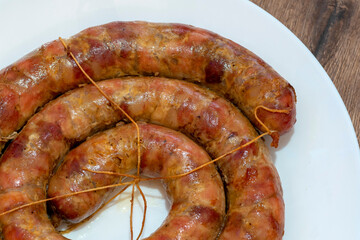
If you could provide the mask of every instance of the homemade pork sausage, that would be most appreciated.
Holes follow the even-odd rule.
[[[6,150],[0,162],[0,213],[19,205],[37,200],[45,195],[45,186],[51,172],[56,163],[68,150],[71,145],[84,139],[92,133],[111,126],[124,118],[123,114],[115,110],[94,86],[87,86],[67,93],[50,103],[32,118]],[[135,120],[143,120],[162,125],[182,132],[199,142],[212,157],[217,157],[248,142],[258,136],[255,130],[246,117],[229,102],[208,90],[187,82],[157,78],[130,78],[104,81],[100,83],[100,87]],[[281,239],[284,232],[284,205],[280,180],[263,141],[259,140],[224,158],[217,162],[226,186],[228,210],[226,216],[225,226],[220,239]],[[20,235],[46,236],[51,228],[50,221],[43,216],[39,217],[37,213],[46,214],[44,205],[37,205],[0,217],[1,227],[6,240]]]
[[[246,49],[230,40],[203,29],[181,24],[167,24],[140,22],[113,22],[107,24],[87,29],[81,32],[65,41],[69,49],[73,53],[87,73],[96,81],[123,76],[160,76],[197,82],[204,84],[235,103],[258,128],[264,130],[255,118],[254,114],[256,107],[263,106],[274,109],[288,110],[289,113],[270,112],[262,108],[258,110],[258,117],[272,130],[277,131],[281,134],[289,130],[295,122],[295,109],[296,97],[293,87],[261,59]],[[7,136],[18,130],[33,114],[40,107],[53,98],[66,91],[74,88],[87,81],[60,41],[56,40],[42,46],[11,65],[0,71],[0,140],[0,149],[2,149]]]
[[[163,180],[166,189],[171,203],[171,207],[168,217],[162,225],[149,239],[216,239],[221,230],[225,214],[225,199],[223,185],[219,174],[212,164],[189,175],[179,178]],[[114,184],[120,181],[118,176],[90,173],[83,168],[97,171],[109,171],[117,173],[133,173],[137,168],[137,132],[134,124],[129,124],[114,128],[96,135],[71,151],[65,158],[63,163],[49,182],[48,195],[52,197],[63,195],[76,191]],[[182,134],[173,130],[155,125],[142,123],[138,123],[141,140],[141,174],[150,177],[167,177],[189,171],[209,161],[210,157],[204,150]],[[56,213],[72,223],[78,223],[93,213],[101,206],[112,191],[110,189],[76,195],[69,198],[56,199],[51,202]]]

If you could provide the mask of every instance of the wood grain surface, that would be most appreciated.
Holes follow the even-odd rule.
[[[276,0],[250,0],[268,12],[280,21],[296,35],[310,50],[318,60],[334,83],[342,98],[352,120],[359,143],[360,141],[360,41],[360,0]]]

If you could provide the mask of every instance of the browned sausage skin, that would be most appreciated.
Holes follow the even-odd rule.
[[[135,120],[145,120],[174,129],[179,130],[195,139],[202,145],[212,157],[219,156],[249,141],[258,135],[248,120],[233,105],[209,91],[192,84],[181,81],[156,78],[118,79],[101,82],[100,87]],[[20,203],[9,203],[5,196],[11,197],[15,194],[23,194],[18,189],[31,187],[44,191],[46,182],[53,167],[57,160],[66,153],[71,143],[80,141],[93,132],[123,119],[122,115],[113,109],[95,87],[89,86],[70,92],[48,104],[45,108],[33,117],[5,152],[0,163],[0,211],[10,208]],[[224,230],[220,239],[281,239],[284,231],[284,206],[280,181],[277,173],[272,163],[267,149],[262,141],[258,141],[218,162],[218,166],[224,177],[227,191],[227,201],[229,208]],[[1,216],[0,221],[4,234],[7,229],[17,225],[15,214]],[[35,191],[29,191],[34,195],[27,201],[35,201]],[[27,214],[31,215],[31,208],[26,208]],[[50,223],[43,222],[42,226]]]
[[[219,174],[213,164],[187,176],[164,181],[168,193],[172,204],[169,215],[163,224],[149,239],[216,239],[221,230],[225,214],[225,199],[223,185]],[[120,173],[131,173],[137,168],[137,152],[136,129],[133,124],[127,124],[98,134],[71,151],[65,158],[63,163],[49,183],[48,196],[53,197],[69,193],[76,189],[78,191],[117,183],[120,177],[100,174],[94,174],[83,170],[84,168],[99,171],[110,171]],[[166,177],[189,171],[211,160],[204,150],[182,134],[173,130],[150,124],[138,123],[141,137],[141,174],[151,177]],[[77,195],[70,198],[63,198],[52,201],[55,211],[62,217],[72,222],[80,222],[94,212],[104,201],[111,191],[105,190]]]
[[[254,116],[255,107],[262,105],[269,108],[290,110],[290,114],[269,112],[263,109],[259,109],[259,118],[271,129],[283,133],[289,130],[295,122],[295,92],[291,85],[258,57],[246,49],[231,41],[209,31],[182,24],[165,24],[141,22],[114,22],[105,25],[89,28],[66,40],[68,46],[88,74],[95,80],[100,80],[123,76],[153,75],[186,80],[202,83],[217,91],[231,100],[239,107],[256,126],[261,128]],[[53,41],[40,47],[15,63],[0,71],[0,138],[5,137],[19,129],[38,108],[56,96],[85,82],[85,78],[73,61],[68,57],[63,45],[58,41]]]

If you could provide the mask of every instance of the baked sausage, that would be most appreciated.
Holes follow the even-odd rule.
[[[62,157],[73,143],[83,140],[90,134],[124,119],[123,115],[111,107],[106,99],[92,85],[72,91],[51,102],[31,119],[3,154],[0,164],[0,212],[24,203],[36,200],[38,191],[43,195],[48,177],[58,159]],[[257,133],[245,116],[232,104],[208,90],[187,82],[157,78],[130,78],[104,81],[100,83],[100,87],[135,120],[145,120],[178,130],[198,141],[212,157],[219,156],[232,150],[256,137]],[[284,231],[284,205],[280,180],[264,143],[260,140],[255,142],[217,162],[225,182],[228,208],[224,230],[219,239],[281,239]],[[18,225],[15,213],[0,217],[0,221],[4,236],[9,236],[9,231],[25,231],[32,233],[27,224]],[[33,206],[22,210],[22,214],[32,216]],[[34,234],[41,232],[39,228],[51,223],[44,220]],[[10,198],[23,199],[20,203],[15,200],[9,201]],[[27,189],[28,195],[19,190]]]
[[[260,108],[257,115],[268,127],[281,133],[288,131],[295,122],[295,92],[291,85],[262,60],[248,50],[229,40],[209,31],[182,24],[165,24],[141,22],[114,22],[105,25],[89,28],[66,40],[66,44],[73,53],[88,74],[95,80],[101,80],[123,76],[147,76],[152,75],[192,81],[204,84],[233,101],[257,127],[262,128],[254,116],[256,106],[264,106],[269,108],[290,110],[288,114],[270,112]],[[87,81],[74,62],[68,55],[62,44],[57,40],[44,45],[13,64],[0,71],[0,138],[5,137],[19,129],[36,110],[51,99],[66,91],[74,88]]]
[[[150,239],[216,239],[221,229],[225,214],[225,199],[223,185],[219,174],[213,164],[189,175],[179,178],[163,180],[172,204],[168,217],[159,229],[148,238]],[[109,171],[119,173],[132,173],[137,167],[137,133],[134,124],[127,124],[98,134],[71,151],[65,158],[62,164],[50,181],[48,189],[49,198],[73,192],[73,190],[83,190],[118,183],[119,176],[89,173],[84,168],[96,171]],[[141,137],[141,173],[146,176],[153,177],[167,177],[189,171],[209,161],[210,157],[204,150],[182,134],[170,129],[150,124],[138,123]],[[79,223],[98,209],[111,191],[107,189],[73,196],[69,198],[56,199],[51,202],[56,213],[72,223]]]

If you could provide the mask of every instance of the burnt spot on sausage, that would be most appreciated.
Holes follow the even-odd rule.
[[[203,224],[207,225],[211,223],[218,222],[221,216],[220,215],[217,211],[212,208],[204,206],[195,206],[191,209],[190,214],[191,218],[193,218],[200,222],[202,224]]]
[[[16,158],[20,157],[26,148],[26,146],[20,143],[20,144],[16,142],[16,143],[11,144],[7,151],[4,155],[7,153],[8,153],[7,155],[11,156],[15,158]],[[3,159],[7,159],[9,158],[5,158]]]
[[[16,125],[19,118],[19,112],[16,106],[17,98],[15,92],[5,87],[0,92],[0,133],[2,133],[4,129],[13,129]]]
[[[249,205],[260,202],[264,202],[264,200],[272,197],[277,195],[275,194],[279,191],[277,187],[274,183],[277,177],[272,174],[272,169],[267,166],[262,167],[251,167],[247,168],[244,174],[241,182],[236,187],[243,190],[243,195],[242,204],[246,206]]]
[[[69,53],[70,52],[72,53],[80,64],[83,69],[89,76],[93,78],[94,74],[93,66],[91,64],[89,60],[89,56],[86,56],[87,52],[87,51],[83,49],[84,47],[84,43],[83,43],[78,39],[74,39],[70,42],[68,46],[68,58],[72,65],[74,80],[79,83],[81,83],[84,81],[85,77],[83,73],[72,58]],[[81,80],[83,81],[78,81]]]
[[[38,132],[41,140],[45,143],[46,143],[52,140],[62,140],[63,138],[62,130],[58,124],[49,122],[41,121],[39,124]]]
[[[222,61],[221,61],[217,59],[215,60],[211,60],[208,64],[205,69],[205,79],[207,83],[220,83],[223,75],[224,73],[224,67]]]
[[[234,158],[237,159],[241,159],[246,157],[252,154],[256,156],[258,154],[258,150],[257,146],[255,142],[252,143],[240,149],[234,154]],[[250,140],[243,139],[240,144],[240,146],[242,146],[248,143],[249,141]]]
[[[115,41],[111,41],[113,50],[118,56],[119,57],[127,58],[130,54],[132,52],[133,48],[132,44],[136,43],[136,39],[140,38],[136,31],[140,31],[138,26],[135,25],[131,26],[132,24],[131,23],[127,24],[122,22],[115,22],[113,23],[107,24],[105,28],[105,32],[107,35],[109,39],[113,39]]]
[[[222,124],[222,116],[219,115],[219,111],[217,111],[217,105],[214,104],[204,109],[201,113],[198,122],[199,122],[198,129],[209,136],[218,136],[218,133],[219,135]]]
[[[8,148],[5,152],[3,156],[3,161],[5,161],[12,158],[12,157],[15,158],[21,157],[26,148],[25,142],[27,141],[27,137],[23,135],[20,135],[10,144]]]
[[[81,163],[85,162],[84,157],[83,155],[78,155],[68,164],[67,164],[66,168],[67,176],[71,176],[69,175],[72,174],[76,173],[81,172]]]
[[[128,114],[129,114],[129,104],[125,101],[123,102],[121,102],[120,107],[122,110]],[[119,110],[118,109],[119,115],[120,113],[122,117],[123,115],[125,118],[125,115]],[[127,117],[125,120],[124,118],[124,121],[128,121]],[[110,102],[109,104],[111,105]]]
[[[181,104],[177,111],[177,119],[179,126],[184,126],[192,122],[193,120],[193,114],[191,114],[194,110],[196,104],[191,100],[193,99],[189,99],[187,100]],[[198,117],[200,117],[199,115]]]
[[[106,69],[107,67],[115,65],[116,60],[114,55],[113,52],[108,49],[107,45],[100,40],[98,39],[89,38],[87,41],[90,46],[90,49],[88,53],[90,62],[98,63],[101,68]]]
[[[78,82],[80,83],[82,83],[84,82],[85,76],[83,72],[77,66],[75,62],[71,59],[71,60],[73,67],[73,72],[75,80],[83,80]],[[83,62],[82,61],[81,66],[86,73],[87,73],[92,79],[94,75],[94,70],[93,72],[92,66],[85,62]]]
[[[147,168],[148,167],[148,163],[147,158],[148,160],[148,154],[149,154],[147,149],[143,150],[142,152],[140,165],[140,169],[142,172],[142,170]]]

